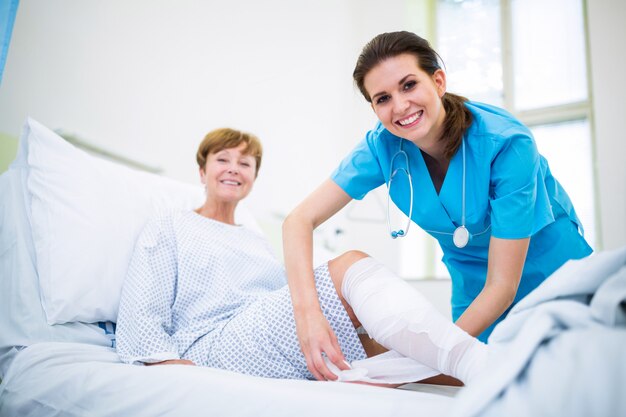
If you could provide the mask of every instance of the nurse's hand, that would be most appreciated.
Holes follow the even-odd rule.
[[[307,366],[309,370],[317,380],[336,380],[337,376],[328,369],[323,358],[324,355],[341,370],[345,370],[349,369],[338,343],[337,339],[325,316],[320,311],[314,313],[310,312],[305,316],[298,317],[296,314],[296,321],[297,333],[301,348],[306,360]]]

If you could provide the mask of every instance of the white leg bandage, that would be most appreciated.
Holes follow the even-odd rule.
[[[358,319],[371,337],[388,349],[396,351],[444,374],[450,375],[466,383],[480,373],[485,365],[487,352],[486,345],[469,335],[439,313],[423,295],[384,266],[372,258],[364,258],[353,264],[346,272],[342,286],[343,296],[354,311]]]
[[[348,370],[339,370],[327,357],[323,357],[327,366],[334,374],[338,376],[338,381],[347,382],[365,382],[377,384],[402,384],[419,381],[440,374],[440,371],[436,371],[413,359],[402,355],[395,351],[391,350],[384,353],[348,364],[352,368]]]

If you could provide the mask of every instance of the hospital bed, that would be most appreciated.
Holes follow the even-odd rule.
[[[202,415],[231,416],[348,416],[483,416],[524,415],[611,416],[626,415],[626,397],[623,392],[626,381],[626,248],[593,256],[582,261],[568,263],[514,309],[492,334],[490,367],[478,383],[462,389],[411,383],[399,390],[357,384],[259,378],[216,369],[176,365],[149,367],[121,364],[115,352],[115,322],[122,283],[136,237],[151,211],[170,207],[196,207],[204,199],[200,188],[132,169],[88,155],[31,118],[24,126],[17,157],[7,172],[0,176],[0,397],[0,416],[179,416]],[[237,213],[237,221],[251,228],[259,227],[244,206]]]

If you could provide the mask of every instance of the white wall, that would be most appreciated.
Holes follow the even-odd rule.
[[[98,146],[115,151],[146,164],[162,168],[165,175],[196,183],[195,150],[203,135],[211,129],[228,125],[259,134],[266,150],[257,185],[248,202],[280,248],[280,216],[287,213],[334,169],[339,161],[374,122],[373,114],[352,83],[351,72],[361,47],[375,34],[388,30],[407,29],[402,22],[407,7],[404,0],[388,0],[383,8],[376,0],[263,1],[147,0],[55,0],[26,0],[19,7],[0,93],[0,131],[17,136],[27,114],[53,129],[62,129]]]
[[[626,3],[622,0],[588,0],[587,2],[594,112],[599,203],[603,249],[611,249],[626,245],[626,80],[624,76],[626,72],[626,46],[623,41],[626,37]]]

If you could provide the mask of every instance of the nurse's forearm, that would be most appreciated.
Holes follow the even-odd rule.
[[[334,364],[340,369],[345,369],[344,357],[337,342],[337,339],[328,321],[321,310],[315,283],[313,268],[313,230],[349,202],[349,196],[331,181],[327,180],[298,206],[287,218],[283,225],[283,241],[286,267],[294,314],[298,339],[309,370],[317,380],[334,380],[338,377],[329,370],[323,358],[332,358]]]
[[[295,314],[297,322],[302,313],[321,312],[313,275],[313,230],[335,214],[352,200],[338,185],[328,178],[288,215],[283,224],[283,244],[286,270]]]
[[[515,295],[515,291],[509,287],[500,287],[497,285],[486,286],[456,322],[458,326],[473,336],[478,336],[500,317],[513,302]]]
[[[295,315],[297,319],[308,312],[321,310],[317,294],[313,273],[313,231],[314,225],[302,218],[296,211],[287,217],[283,225],[283,246],[287,276]]]
[[[476,337],[493,323],[508,309],[515,299],[527,253],[530,238],[518,239],[502,239],[491,237],[488,256],[488,268],[485,286],[481,292],[457,321],[457,325]]]

